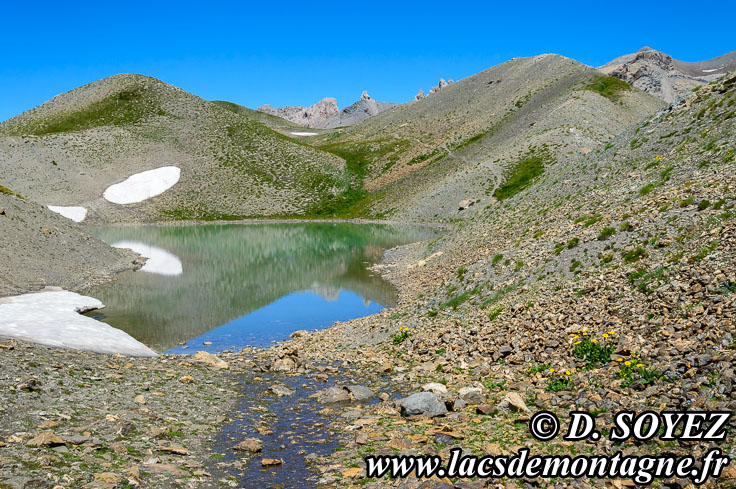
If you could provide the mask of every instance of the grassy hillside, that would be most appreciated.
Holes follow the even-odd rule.
[[[375,215],[428,219],[465,217],[468,213],[458,213],[458,202],[468,199],[480,208],[506,193],[497,194],[497,188],[508,184],[520,190],[534,184],[546,170],[582,154],[601,148],[618,133],[665,106],[662,102],[617,80],[602,76],[595,70],[570,59],[555,55],[544,55],[531,58],[517,58],[460,81],[427,98],[391,109],[350,128],[314,137],[310,143],[346,159],[354,180],[362,183],[367,193],[363,208]],[[519,166],[543,152],[544,165],[539,165],[528,175],[519,173]]]
[[[330,154],[299,143],[276,132],[261,121],[281,130],[290,128],[266,115],[228,104],[210,102],[146,76],[123,74],[99,81],[58,96],[46,103],[0,125],[0,167],[10,186],[20,193],[45,204],[85,206],[90,209],[90,220],[98,222],[175,219],[211,219],[304,213],[345,190],[347,183],[343,161]],[[107,186],[121,181],[134,173],[167,165],[179,166],[183,172],[179,183],[162,195],[139,204],[118,206],[105,201],[100,197]]]

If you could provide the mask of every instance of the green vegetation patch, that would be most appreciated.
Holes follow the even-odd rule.
[[[0,186],[0,194],[4,194],[18,197],[19,198],[23,199],[23,197],[21,194],[13,192],[13,191],[8,188],[1,185]]]
[[[474,289],[468,290],[458,295],[451,298],[445,302],[440,304],[440,309],[444,309],[448,308],[457,309],[458,307],[480,291],[478,287]]]
[[[80,110],[55,115],[44,120],[36,121],[11,130],[11,134],[16,135],[33,134],[38,136],[58,133],[80,131],[95,127],[120,125],[136,123],[144,118],[148,114],[161,112],[155,103],[142,87],[135,86],[128,89],[111,94],[99,101],[92,103]]]
[[[338,194],[329,196],[307,210],[306,215],[313,217],[357,217],[367,215],[368,209],[377,196],[364,190],[363,183],[370,166],[374,163],[382,159],[388,158],[388,168],[397,162],[402,152],[409,148],[410,142],[406,140],[390,139],[381,139],[362,142],[345,142],[333,143],[319,146],[319,149],[329,152],[345,160],[346,164],[344,189]]]
[[[544,173],[544,166],[552,162],[551,157],[545,152],[534,153],[533,149],[530,154],[516,163],[508,172],[505,182],[495,189],[493,195],[499,200],[504,200],[513,196],[532,185],[535,179]]]
[[[583,87],[586,90],[593,91],[607,98],[612,101],[618,101],[620,98],[622,93],[631,90],[631,86],[629,84],[618,78],[609,76],[597,76],[593,82]]]

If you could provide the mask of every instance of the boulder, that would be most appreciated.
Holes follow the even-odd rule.
[[[296,370],[298,366],[298,362],[296,357],[290,356],[286,356],[276,360],[272,366],[271,370],[279,372],[290,372]]]
[[[350,394],[348,390],[343,387],[335,386],[330,388],[323,390],[317,393],[317,401],[323,404],[342,402],[350,400]]]
[[[217,369],[226,369],[230,367],[227,362],[208,352],[202,351],[198,351],[193,357],[193,362],[203,364],[209,367]]]
[[[526,405],[521,395],[515,392],[509,392],[501,401],[498,406],[498,411],[509,412],[516,412],[531,413],[531,411]]]
[[[64,440],[52,432],[48,431],[40,433],[35,437],[30,440],[26,443],[27,446],[36,447],[53,447],[62,445],[66,444]]]
[[[243,451],[253,453],[259,453],[262,449],[262,441],[258,439],[254,438],[245,438],[245,439],[233,447],[233,449],[239,451]]]
[[[365,401],[369,400],[373,398],[375,394],[372,390],[364,386],[358,385],[349,385],[346,387],[349,392],[352,399],[356,401]]]
[[[445,394],[448,392],[446,386],[440,383],[429,383],[422,386],[422,390],[426,392],[432,392],[438,394]]]
[[[272,392],[277,396],[280,397],[290,396],[290,395],[294,394],[294,390],[289,389],[289,388],[282,384],[275,384],[269,387],[269,389]]]
[[[441,401],[437,395],[431,392],[412,393],[412,395],[399,401],[402,415],[406,416],[421,415],[426,415],[432,417],[444,415],[448,412],[444,402]]]
[[[473,405],[481,404],[486,401],[484,396],[481,388],[477,387],[462,387],[458,392],[458,396],[468,404]]]

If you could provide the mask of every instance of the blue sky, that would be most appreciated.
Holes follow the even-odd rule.
[[[511,58],[553,52],[596,66],[648,44],[686,62],[707,59],[736,49],[731,23],[736,16],[736,0],[722,0],[707,7],[696,2],[503,2],[468,2],[445,0],[438,2],[265,2],[28,2],[0,0],[0,120],[6,119],[80,85],[121,72],[134,72],[154,76],[207,99],[225,99],[253,108],[266,102],[275,106],[313,103],[326,96],[336,97],[341,108],[356,100],[364,88],[378,100],[401,102],[411,100],[420,87],[426,91],[442,77],[460,79]]]

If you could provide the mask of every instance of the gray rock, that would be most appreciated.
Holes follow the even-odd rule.
[[[432,392],[438,394],[444,394],[448,392],[446,386],[440,383],[429,383],[422,386],[422,390],[428,392]]]
[[[468,404],[473,405],[481,404],[485,401],[485,397],[482,392],[482,389],[477,387],[463,387],[458,392],[459,397]]]
[[[401,408],[402,415],[408,416],[419,415],[426,415],[432,417],[444,415],[448,412],[444,402],[441,401],[436,394],[429,392],[422,392],[413,394],[406,398],[400,400],[399,404]]]
[[[364,386],[358,385],[350,385],[346,387],[350,394],[353,400],[360,401],[364,401],[369,400],[373,398],[375,394],[372,390]]]
[[[342,387],[336,386],[320,391],[317,395],[317,401],[323,404],[342,402],[350,400],[350,394],[348,390]]]
[[[279,397],[283,397],[292,395],[295,392],[284,385],[280,384],[275,384],[271,386],[270,385],[269,390]]]

